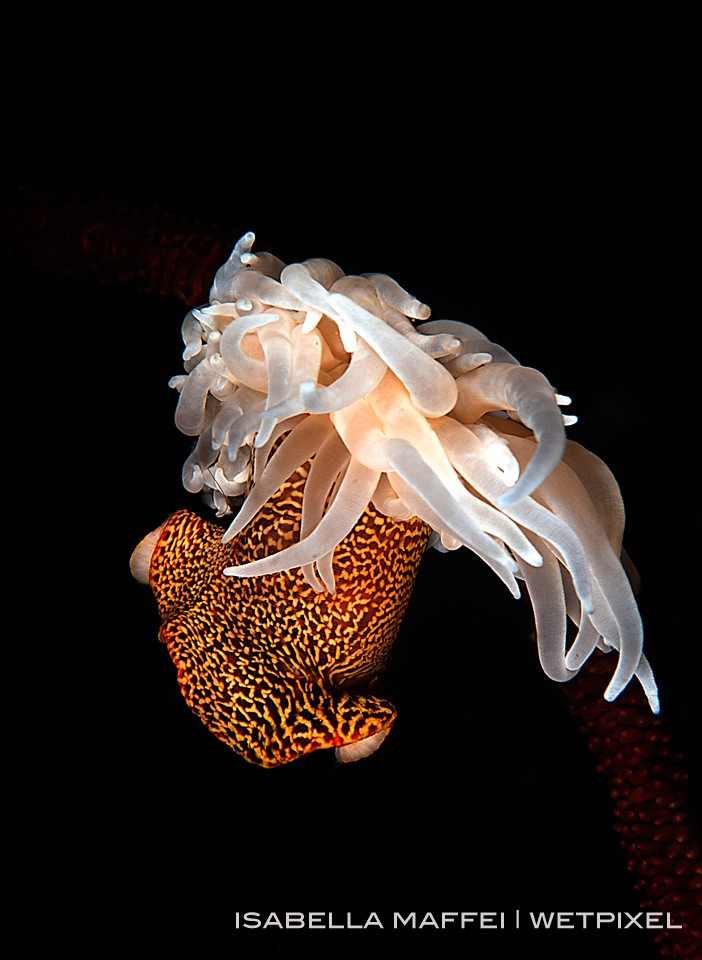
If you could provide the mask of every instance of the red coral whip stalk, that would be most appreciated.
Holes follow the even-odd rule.
[[[8,259],[61,277],[107,284],[124,284],[139,292],[174,297],[191,307],[205,301],[216,270],[231,252],[232,231],[210,224],[197,217],[173,213],[157,205],[146,203],[142,206],[119,202],[109,197],[84,195],[74,191],[61,192],[52,188],[31,186],[10,191],[3,199],[7,227],[3,235],[2,252]]]
[[[652,714],[641,688],[631,683],[613,703],[606,702],[602,696],[613,672],[611,661],[604,654],[591,656],[575,678],[561,686],[571,713],[577,720],[597,761],[597,770],[606,777],[614,804],[615,826],[627,857],[627,867],[634,877],[642,909],[670,915],[671,923],[681,927],[661,930],[655,935],[663,956],[684,960],[702,957],[702,838],[685,785],[688,781],[682,754],[676,750],[660,716]]]

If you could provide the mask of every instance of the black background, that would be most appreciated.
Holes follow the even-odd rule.
[[[568,432],[610,464],[628,505],[625,544],[642,577],[640,604],[668,730],[689,758],[692,796],[699,796],[698,488],[695,382],[699,339],[699,200],[685,24],[452,21],[440,7],[429,16],[312,4],[297,12],[195,12],[154,25],[133,14],[89,19],[67,10],[38,25],[17,17],[6,109],[9,189],[26,182],[110,196],[137,207],[155,204],[227,225],[233,242],[247,230],[285,262],[326,255],[348,272],[386,271],[441,316],[471,322],[572,397],[579,423]],[[152,597],[129,576],[128,558],[137,541],[178,506],[206,510],[179,485],[189,441],[175,430],[169,377],[180,371],[182,303],[32,269],[8,255],[5,267],[17,363],[26,384],[16,401],[33,428],[12,443],[19,492],[12,500],[41,555],[31,622],[45,623],[43,604],[58,613],[32,635],[58,706],[45,714],[24,762],[42,769],[45,842],[24,864],[38,869],[29,902],[37,918],[49,916],[52,941],[98,955],[112,944],[186,948],[192,955],[287,956],[291,950],[381,957],[394,947],[452,956],[505,957],[535,946],[542,956],[656,957],[648,936],[634,933],[344,932],[244,932],[235,930],[236,911],[319,911],[361,922],[374,910],[389,927],[393,911],[512,910],[636,911],[637,902],[615,832],[607,790],[556,686],[539,671],[528,601],[514,602],[493,575],[468,553],[426,555],[386,683],[401,718],[380,751],[363,763],[341,766],[323,752],[271,773],[246,765],[212,737],[186,709],[163,647]]]

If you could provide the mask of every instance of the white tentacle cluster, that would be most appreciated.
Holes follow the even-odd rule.
[[[202,491],[221,517],[246,498],[223,539],[235,537],[299,465],[312,461],[305,489],[299,542],[255,562],[225,570],[230,576],[251,577],[299,567],[317,591],[334,591],[333,550],[352,529],[370,503],[382,514],[401,519],[418,516],[431,526],[440,550],[468,546],[494,570],[515,597],[525,581],[534,608],[540,659],[547,676],[562,682],[573,676],[596,647],[619,652],[619,663],[605,695],[611,701],[637,675],[655,712],[659,709],[655,683],[642,649],[642,626],[634,597],[620,560],[624,513],[618,486],[604,463],[566,437],[564,426],[575,421],[559,409],[568,403],[537,370],[520,366],[513,356],[470,325],[448,320],[428,320],[431,311],[386,275],[346,276],[334,262],[318,258],[287,266],[270,253],[252,253],[254,234],[246,233],[215,277],[208,305],[191,311],[183,323],[185,374],[170,381],[180,394],[175,421],[184,433],[198,438],[184,468],[184,484],[190,492]],[[574,641],[567,640],[568,618],[579,628]]]

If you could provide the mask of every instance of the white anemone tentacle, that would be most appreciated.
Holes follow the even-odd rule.
[[[565,599],[558,561],[553,553],[542,545],[541,551],[544,561],[541,567],[533,567],[522,560],[518,562],[528,590],[534,612],[540,663],[547,676],[554,681],[563,682],[572,678],[576,671],[568,669],[566,661],[567,627],[567,616]]]
[[[336,484],[347,468],[351,457],[350,453],[337,433],[331,429],[312,461],[305,485],[300,524],[300,540],[306,538],[319,524],[327,506],[327,501],[333,502]],[[332,594],[335,589],[335,580],[332,564],[333,550],[318,561],[316,565],[319,577],[314,573],[314,564],[304,565],[301,570],[307,581],[319,592],[323,589],[321,583]]]
[[[458,398],[453,415],[463,423],[475,423],[485,414],[499,409],[514,413],[521,422],[534,433],[537,443],[531,460],[515,485],[501,497],[499,506],[507,506],[530,494],[541,484],[562,458],[566,441],[562,417],[555,399],[555,392],[543,375],[534,369],[511,364],[492,363],[457,377]]]
[[[261,359],[251,357],[243,348],[243,341],[246,336],[264,325],[277,323],[280,317],[275,313],[264,313],[262,314],[248,315],[233,322],[226,329],[222,335],[220,343],[220,352],[225,365],[239,383],[266,394],[268,389],[268,375],[262,349],[259,344]]]

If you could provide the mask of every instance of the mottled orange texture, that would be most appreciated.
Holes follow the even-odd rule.
[[[335,594],[314,592],[299,569],[255,578],[226,577],[222,571],[226,566],[253,561],[298,540],[303,490],[307,472],[306,465],[296,472],[233,542],[221,544],[223,528],[185,510],[173,514],[163,525],[151,562],[149,581],[157,600],[162,621],[160,633],[177,668],[180,688],[189,706],[211,732],[249,762],[272,768],[321,748],[347,746],[388,731],[397,717],[393,704],[374,694],[403,619],[430,530],[421,520],[396,521],[369,508],[334,553]]]

